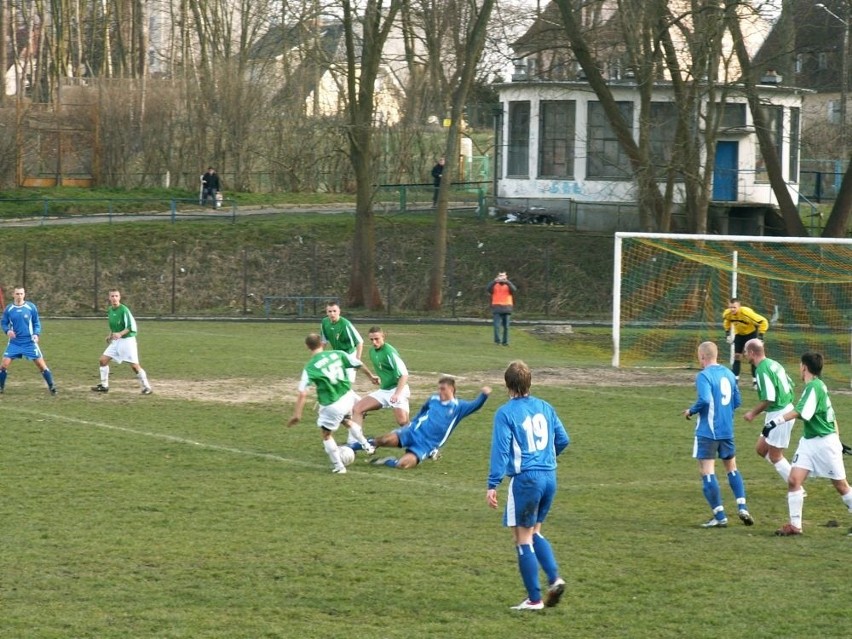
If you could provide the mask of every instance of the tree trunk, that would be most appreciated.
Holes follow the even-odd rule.
[[[841,185],[833,206],[828,220],[822,232],[822,237],[831,238],[841,238],[845,237],[852,208],[852,161],[850,161],[847,166]]]
[[[742,80],[746,90],[746,96],[753,119],[761,153],[766,163],[766,168],[772,189],[778,201],[780,210],[788,236],[808,236],[809,234],[801,220],[797,206],[793,201],[783,177],[781,164],[771,132],[767,127],[767,119],[764,115],[755,87],[751,63],[741,32],[737,8],[741,3],[730,0],[725,0],[726,18],[733,40],[735,53],[741,68]]]
[[[445,155],[446,161],[440,183],[438,198],[429,291],[425,306],[425,310],[438,310],[442,307],[443,283],[446,266],[448,215],[447,204],[449,186],[457,172],[458,162],[458,146],[465,103],[475,78],[476,68],[484,47],[489,19],[495,0],[484,0],[466,39],[461,43],[468,54],[459,58],[464,61],[458,72],[459,77],[453,98],[450,127],[448,131]]]

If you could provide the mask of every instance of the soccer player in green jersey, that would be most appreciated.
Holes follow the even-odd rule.
[[[379,383],[379,389],[360,399],[354,407],[352,420],[362,425],[365,413],[384,408],[392,408],[398,426],[405,426],[409,421],[409,404],[410,390],[408,386],[408,370],[396,349],[385,341],[385,333],[379,326],[370,327],[368,336],[372,346],[369,351],[369,356],[375,372],[374,383]]]
[[[791,433],[796,420],[784,421],[780,419],[784,414],[793,410],[793,383],[781,364],[767,357],[763,342],[758,339],[752,339],[745,344],[744,355],[751,365],[755,367],[759,402],[754,408],[745,413],[744,418],[751,423],[760,413],[765,412],[764,428],[758,438],[756,449],[757,454],[767,460],[784,480],[788,482],[791,466],[783,452],[789,445]],[[768,423],[776,419],[781,422],[776,428],[768,429]]]
[[[848,510],[852,514],[852,489],[847,482],[843,459],[843,447],[840,441],[835,414],[826,386],[820,377],[823,367],[823,358],[821,354],[807,351],[801,356],[800,371],[805,387],[795,408],[768,424],[768,428],[773,429],[780,426],[780,421],[801,418],[804,424],[803,435],[794,456],[788,482],[788,506],[790,521],[775,532],[780,536],[793,536],[802,534],[802,515],[804,499],[803,483],[811,473],[816,477],[826,477],[830,479]]]
[[[332,350],[339,350],[354,355],[356,359],[361,360],[363,345],[363,338],[348,319],[341,316],[341,310],[339,304],[335,302],[329,302],[326,307],[326,317],[321,320],[320,333],[323,345],[329,345]],[[357,369],[347,369],[350,383],[354,383]]]
[[[129,308],[121,303],[121,295],[119,290],[112,288],[109,292],[108,322],[110,331],[106,338],[108,346],[99,359],[100,384],[91,388],[93,392],[107,393],[109,389],[110,361],[118,363],[127,362],[136,375],[141,387],[142,395],[150,395],[152,391],[146,372],[141,366],[138,354],[138,348],[136,339],[137,331],[137,324]]]
[[[310,386],[315,386],[320,407],[318,412],[317,425],[320,429],[324,449],[332,464],[332,473],[346,473],[346,467],[341,461],[339,449],[334,439],[334,433],[342,423],[354,436],[368,454],[374,452],[372,445],[367,442],[359,425],[345,417],[352,412],[356,397],[353,391],[345,371],[350,368],[361,369],[361,362],[348,353],[335,350],[324,352],[320,335],[312,333],[306,337],[305,343],[312,356],[303,369],[298,387],[298,392],[293,415],[288,422],[288,427],[295,426],[301,419]],[[364,369],[371,380],[375,377],[368,370]]]

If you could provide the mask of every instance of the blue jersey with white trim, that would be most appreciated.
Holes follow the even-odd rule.
[[[38,312],[36,306],[29,301],[25,301],[22,305],[9,304],[3,312],[0,324],[4,333],[8,333],[11,328],[15,333],[15,337],[10,339],[10,343],[18,345],[27,344],[31,342],[34,335],[39,335],[41,331],[41,327]]]
[[[488,489],[496,488],[505,476],[512,477],[528,470],[555,470],[557,465],[556,458],[568,445],[570,440],[565,428],[552,406],[544,400],[531,396],[512,398],[497,410],[494,417]]]
[[[730,439],[734,438],[734,411],[741,405],[741,397],[735,376],[729,369],[719,364],[713,364],[704,368],[696,377],[697,400],[689,409],[690,414],[697,415],[698,419],[695,428],[695,435],[715,440]]]
[[[419,442],[431,448],[438,448],[443,446],[461,420],[472,413],[480,409],[489,396],[481,392],[476,399],[471,401],[454,398],[446,402],[441,401],[440,395],[434,394],[424,403],[419,412],[411,421],[407,428],[411,428],[414,438]]]

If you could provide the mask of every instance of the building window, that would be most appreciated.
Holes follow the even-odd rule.
[[[507,172],[507,177],[529,177],[530,110],[530,101],[525,101],[509,102],[509,130]]]
[[[576,101],[541,101],[540,106],[539,163],[539,177],[560,178],[570,178],[574,176],[574,150]]]
[[[840,124],[841,100],[827,100],[827,119],[830,124]]]
[[[797,54],[795,58],[794,69],[796,74],[799,74],[803,72],[804,62],[804,58],[803,54]]]
[[[790,115],[789,150],[789,182],[799,183],[799,166],[798,161],[800,142],[800,108],[790,108]]]
[[[592,178],[598,178],[620,180],[627,180],[631,178],[632,172],[628,156],[623,150],[604,112],[602,105],[598,102],[589,102],[588,106],[587,163],[587,177]],[[618,107],[625,121],[632,130],[633,116],[633,102],[617,102]]]
[[[677,105],[672,102],[653,102],[650,106],[650,150],[655,176],[662,178],[671,165],[677,127]]]
[[[746,103],[725,103],[717,105],[722,111],[720,115],[719,128],[721,132],[731,129],[743,129],[746,125]]]
[[[767,127],[772,137],[776,153],[780,161],[782,154],[783,124],[783,107],[777,106],[764,107],[763,112]],[[768,174],[766,170],[766,162],[761,151],[759,144],[756,139],[756,143],[755,182],[769,182]]]

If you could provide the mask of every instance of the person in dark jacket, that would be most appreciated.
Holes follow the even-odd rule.
[[[441,157],[432,169],[431,173],[433,180],[434,189],[433,194],[433,207],[437,205],[440,186],[445,164],[445,158]]]
[[[217,208],[217,194],[220,190],[220,181],[219,176],[211,165],[201,177],[202,186],[201,205],[206,206],[208,196],[211,200],[213,208]]]

